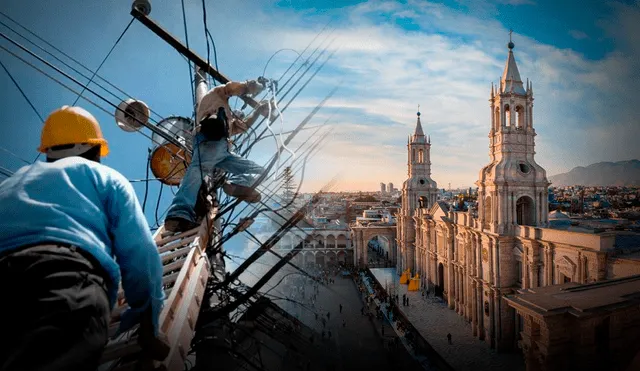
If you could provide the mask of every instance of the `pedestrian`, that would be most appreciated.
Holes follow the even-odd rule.
[[[451,345],[452,343],[452,336],[449,332],[447,335],[448,344]]]
[[[327,319],[330,320],[330,312],[327,312]]]
[[[193,138],[193,153],[192,158],[167,213],[164,226],[167,232],[178,233],[197,227],[195,208],[204,176],[213,174],[214,169],[218,168],[233,174],[221,189],[228,195],[249,203],[255,203],[261,201],[261,195],[252,187],[255,177],[263,173],[265,169],[256,163],[232,152],[229,148],[229,140],[234,136],[247,131],[259,117],[276,111],[270,108],[271,102],[264,101],[245,119],[231,110],[228,100],[230,96],[257,95],[265,88],[257,79],[243,82],[230,82],[213,88],[207,92],[197,106],[195,134]]]
[[[364,315],[364,305],[361,309],[361,315]]]
[[[342,313],[343,306],[341,305],[343,304],[339,304],[339,312]]]
[[[43,124],[39,152],[46,154],[46,160],[24,166],[0,184],[0,286],[5,297],[18,299],[0,306],[0,318],[5,319],[0,337],[0,367],[4,370],[59,370],[96,369],[109,336],[109,324],[121,281],[129,307],[122,315],[118,334],[140,324],[138,343],[149,358],[163,360],[170,348],[159,332],[158,321],[165,297],[162,287],[162,263],[148,224],[131,185],[122,174],[100,163],[109,152],[108,144],[95,117],[80,107],[63,106],[50,114]]]
[[[342,325],[343,323],[343,328],[347,327],[346,326],[346,320],[343,319]]]
[[[406,306],[409,306],[409,297],[407,297],[406,300]]]

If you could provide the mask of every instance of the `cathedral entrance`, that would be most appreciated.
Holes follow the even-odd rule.
[[[438,279],[437,284],[435,288],[435,295],[441,297],[443,297],[444,285],[444,267],[442,263],[438,263]]]

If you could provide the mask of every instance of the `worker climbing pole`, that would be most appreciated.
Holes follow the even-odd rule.
[[[92,369],[99,363],[99,370],[152,369],[181,370],[192,349],[206,349],[213,323],[228,321],[230,313],[242,306],[249,307],[260,301],[260,289],[285,264],[305,273],[291,261],[303,244],[282,257],[271,249],[305,217],[308,205],[287,217],[265,205],[276,193],[269,175],[278,173],[286,161],[304,171],[307,160],[316,153],[327,132],[313,141],[306,140],[295,150],[287,147],[335,92],[335,88],[283,141],[283,113],[326,62],[327,58],[285,104],[283,100],[327,51],[315,49],[284,84],[264,76],[241,82],[231,81],[211,65],[149,18],[151,6],[148,0],[134,0],[131,15],[197,66],[194,76],[195,114],[192,118],[171,115],[156,123],[150,118],[153,112],[144,102],[129,97],[115,105],[84,84],[2,33],[1,37],[83,88],[77,99],[86,91],[114,106],[117,126],[132,134],[149,128],[156,146],[150,153],[148,166],[162,184],[180,185],[164,223],[152,234],[130,184],[121,174],[98,163],[110,152],[97,120],[83,108],[66,106],[52,113],[45,123],[39,150],[48,160],[25,167],[4,182],[0,189],[0,218],[10,223],[0,231],[0,280],[18,305],[2,306],[3,317],[17,319],[3,328],[3,339],[20,339],[39,344],[37,356],[19,342],[0,344],[0,370],[22,369],[22,365],[46,365],[47,370]],[[258,215],[267,211],[280,218],[280,228],[233,273],[226,273],[223,244],[237,234],[245,232]],[[51,315],[56,309],[38,304],[51,301],[52,297],[40,297],[36,288],[48,287],[53,292],[66,292],[50,274],[53,270],[77,280],[84,277],[82,290],[54,298],[61,307],[71,297],[96,299],[98,303],[86,303],[92,313]],[[252,288],[241,283],[238,276],[266,252],[277,256],[279,260]],[[276,140],[276,152],[263,168],[245,157],[268,130]],[[45,335],[17,327],[36,322],[46,314],[57,332]],[[253,109],[248,115],[230,108],[228,99],[235,95]],[[241,201],[250,209],[231,231],[227,230]],[[93,323],[109,323],[108,327],[94,326],[90,332],[71,323],[80,319]],[[282,131],[277,139],[270,124],[279,118]],[[28,266],[36,261],[49,268],[37,272]],[[209,89],[207,75],[221,84]],[[264,89],[268,98],[261,101],[256,99]],[[312,208],[319,200],[317,194],[310,203]],[[99,293],[97,299],[83,290]],[[286,160],[280,156],[283,152],[290,154]],[[89,82],[98,75],[94,70]],[[48,187],[41,187],[45,177]],[[89,217],[85,210],[95,211]]]

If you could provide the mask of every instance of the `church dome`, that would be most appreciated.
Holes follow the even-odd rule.
[[[548,214],[548,219],[551,220],[568,220],[571,218],[566,214],[565,214],[558,210],[553,211]]]

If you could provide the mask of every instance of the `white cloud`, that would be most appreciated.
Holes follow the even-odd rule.
[[[343,86],[313,122],[319,122],[337,108],[343,108],[331,119],[336,131],[313,164],[307,190],[318,186],[338,171],[344,171],[344,188],[375,189],[379,181],[401,183],[406,177],[406,138],[414,130],[416,105],[421,104],[423,126],[432,139],[432,176],[440,184],[469,185],[476,181],[479,169],[488,161],[489,91],[491,82],[497,82],[504,66],[508,30],[496,20],[477,18],[428,1],[410,1],[405,5],[393,2],[371,1],[339,11],[348,18],[337,25],[332,35],[339,37],[331,49],[338,52],[286,114],[288,126],[298,121],[321,100],[326,88],[343,79]],[[638,131],[630,124],[638,115],[633,111],[640,103],[629,87],[637,78],[634,59],[621,52],[612,53],[599,60],[591,60],[574,51],[540,43],[525,36],[514,34],[515,52],[521,76],[532,80],[535,94],[534,122],[537,132],[537,160],[552,174],[599,160],[596,154],[604,159],[620,160],[639,155],[632,144],[619,139],[632,137]],[[274,11],[278,27],[247,24],[241,33],[254,35],[247,53],[267,56],[281,48],[293,48],[301,52],[319,31],[309,15],[289,12],[285,18]],[[410,18],[421,27],[421,32],[407,32],[391,24],[378,24],[379,15]],[[274,73],[285,70],[293,55],[271,63],[269,69]],[[514,5],[533,4],[525,0],[502,1]],[[608,124],[616,120],[619,136]],[[632,28],[637,25],[624,21],[625,27]],[[267,22],[267,17],[258,14],[257,18]]]

